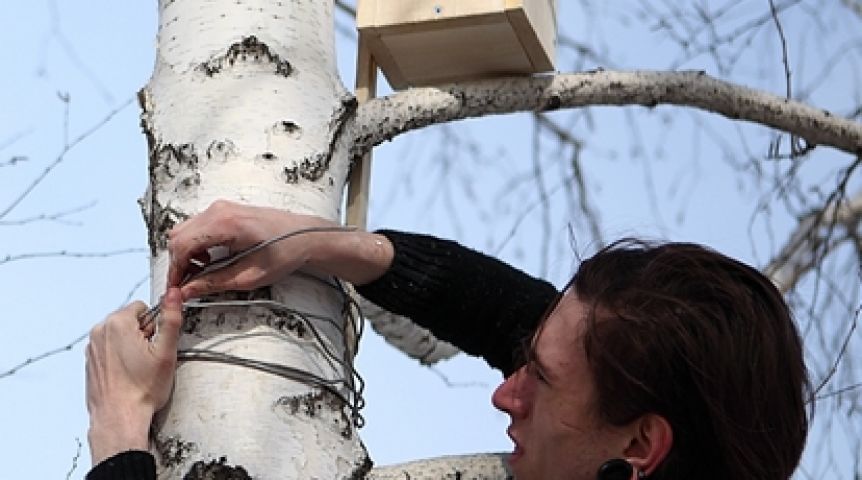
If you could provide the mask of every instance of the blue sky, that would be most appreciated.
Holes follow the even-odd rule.
[[[63,151],[65,123],[72,140],[119,107],[115,117],[75,147],[7,219],[87,208],[65,219],[70,223],[38,222],[22,226],[0,225],[0,256],[36,252],[102,252],[146,246],[146,235],[136,201],[146,186],[146,145],[138,126],[137,105],[122,106],[150,77],[155,52],[156,2],[60,2],[55,17],[49,1],[8,1],[0,18],[3,71],[0,82],[0,162],[20,154],[28,160],[0,168],[0,211]],[[498,255],[528,271],[563,285],[578,257],[595,247],[580,218],[567,207],[565,162],[553,162],[572,154],[544,134],[533,158],[534,138],[528,114],[500,118],[473,120],[405,135],[376,149],[370,220],[371,228],[385,226],[457,238],[472,246]],[[793,223],[781,210],[751,218],[768,185],[765,175],[758,179],[727,161],[726,151],[762,158],[772,136],[766,129],[739,126],[708,115],[663,108],[652,110],[603,108],[575,118],[562,112],[552,117],[589,142],[582,155],[588,188],[601,215],[604,238],[633,234],[702,242],[757,265],[764,265]],[[437,371],[421,368],[368,332],[361,347],[357,365],[367,382],[364,439],[374,460],[382,464],[447,454],[508,450],[507,418],[490,406],[490,394],[501,378],[481,361],[460,356],[439,366]],[[149,273],[145,251],[103,258],[48,257],[0,264],[3,334],[0,338],[0,373],[28,357],[69,343],[131,296],[147,300],[148,284],[132,289]],[[72,478],[82,478],[90,463],[86,445],[87,420],[83,394],[83,344],[0,380],[0,446],[9,478],[63,478],[72,466],[78,439],[85,445]],[[598,48],[613,48],[613,65],[625,69],[666,67],[679,55],[672,42],[637,13],[612,2],[591,14],[608,16],[601,22],[591,21],[583,10],[564,0],[559,21],[568,35]],[[783,94],[780,54],[773,32],[768,30],[750,41],[750,50],[730,74],[731,79]],[[786,19],[793,49],[802,89],[819,73],[818,61],[830,56],[840,39],[808,33],[808,17],[801,14]],[[840,112],[849,104],[862,104],[858,61],[851,59],[828,73],[831,84],[812,93],[814,104]],[[812,185],[828,181],[846,157],[826,149],[804,172]],[[355,44],[350,35],[337,34],[343,83],[351,87]],[[854,25],[839,12],[826,18],[819,31],[841,32]],[[537,206],[535,167],[552,199],[547,207]],[[696,57],[680,68],[704,68],[717,75],[709,58]],[[563,56],[562,71],[575,68],[570,56]],[[463,386],[448,387],[438,373]],[[760,13],[764,2],[747,2]],[[340,16],[339,24],[347,30],[353,27]],[[858,59],[859,47],[847,48]],[[764,162],[766,172],[777,166]]]

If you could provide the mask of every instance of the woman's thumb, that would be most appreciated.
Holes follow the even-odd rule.
[[[162,299],[162,303],[160,313],[160,327],[158,335],[156,339],[156,347],[160,352],[165,353],[170,352],[170,355],[175,355],[182,322],[182,294],[179,288],[175,287],[171,287],[166,292]]]

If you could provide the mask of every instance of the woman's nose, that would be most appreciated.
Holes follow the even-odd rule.
[[[514,418],[522,418],[526,416],[527,412],[527,403],[523,397],[522,387],[523,379],[525,374],[523,366],[507,378],[497,388],[492,396],[492,404],[498,409],[507,413]]]

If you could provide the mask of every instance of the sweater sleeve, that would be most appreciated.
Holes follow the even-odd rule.
[[[532,333],[547,311],[559,296],[555,287],[550,283],[533,277],[503,262],[450,241],[430,236],[385,230],[376,232],[387,237],[394,246],[395,252],[392,264],[384,275],[371,283],[357,287],[357,291],[366,298],[389,311],[408,317],[418,324],[432,331],[438,338],[451,342],[466,353],[482,357],[493,367],[502,370],[506,377],[518,367],[517,355],[523,343]]]
[[[104,460],[90,470],[85,478],[89,480],[156,480],[156,469],[154,457],[149,452],[136,450],[124,451]]]

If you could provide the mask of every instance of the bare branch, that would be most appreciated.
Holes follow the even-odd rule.
[[[40,361],[63,352],[71,351],[73,347],[89,336],[89,331],[77,337],[68,344],[45,352],[36,356],[28,358],[17,365],[4,372],[0,372],[0,379],[16,374],[20,370]]]
[[[0,379],[13,375],[22,369],[27,367],[37,362],[64,352],[68,352],[76,345],[88,337],[89,332],[80,335],[67,344],[63,346],[50,350],[36,356],[28,358],[4,372],[0,372]],[[137,281],[120,304],[122,306],[128,303],[136,291],[149,279],[149,274]]]
[[[347,4],[342,0],[335,0],[335,5],[337,9],[350,16],[355,17],[356,15],[356,11],[354,8]]]
[[[26,136],[32,133],[32,129],[27,129],[11,136],[11,137],[1,143],[0,144],[0,151],[4,150]]]
[[[51,258],[55,257],[74,258],[100,258],[109,257],[134,253],[147,253],[149,249],[139,248],[129,248],[125,249],[103,252],[72,252],[63,250],[54,252],[42,252],[28,253],[16,255],[7,255],[4,257],[0,257],[0,265],[14,261],[41,258]]]
[[[734,55],[728,54],[727,59],[723,59],[719,53],[719,47],[736,43],[742,45],[740,52],[749,44],[753,36],[774,17],[771,11],[750,20],[729,32],[722,35],[704,27],[713,25],[717,19],[723,15],[732,15],[731,8],[727,8],[714,15],[705,17],[704,21],[706,25],[694,27],[691,35],[681,38],[670,37],[680,44],[684,55],[676,61],[671,64],[670,69],[675,70],[702,54],[710,54],[721,72],[726,75],[739,58],[739,54]],[[779,13],[799,4],[802,0],[788,0],[776,5],[775,11]],[[698,42],[698,36],[709,30],[713,34],[709,42]],[[660,26],[666,29],[674,24],[660,17]],[[661,15],[654,12],[653,15]],[[648,4],[651,2],[642,2]]]
[[[842,0],[842,4],[849,9],[858,16],[862,18],[862,1],[858,0]]]
[[[593,239],[600,244],[604,244],[603,236],[601,232],[599,215],[589,200],[586,183],[580,164],[580,153],[583,148],[583,141],[572,136],[571,133],[556,123],[544,113],[535,113],[534,117],[536,122],[542,127],[548,130],[557,137],[560,142],[571,147],[573,150],[571,165],[573,179],[577,185],[578,195],[578,206],[586,221]]]
[[[72,464],[69,471],[68,471],[66,476],[66,480],[70,480],[72,475],[76,470],[81,456],[81,452],[82,444],[79,438],[75,438],[76,444],[77,444],[76,453],[72,459]]]
[[[444,373],[434,366],[429,366],[428,369],[438,377],[448,388],[490,388],[488,384],[484,382],[472,381],[461,382],[457,381],[453,381]]]
[[[779,18],[779,13],[773,0],[769,0],[770,9],[780,41],[782,53],[782,61],[785,74],[786,92],[786,99],[793,99],[792,90],[792,83],[790,63],[787,42],[783,28]],[[797,136],[791,135],[790,140],[790,159],[805,154],[810,150],[807,145],[802,145]],[[777,141],[774,148],[775,153],[772,158],[779,157],[779,147],[780,143]]]
[[[423,365],[431,365],[454,356],[461,351],[447,342],[438,339],[429,331],[419,326],[407,317],[400,316],[387,311],[363,298],[361,298],[361,309],[365,317],[370,323],[375,332],[381,335],[391,345],[412,358],[417,360]]]
[[[862,215],[862,191],[851,199],[841,202],[836,199],[827,202],[826,206],[802,218],[777,257],[764,268],[764,272],[776,285],[783,294],[792,290],[804,275],[817,265],[824,256],[842,241],[830,241],[826,236],[835,224],[844,224],[849,228],[858,224]]]
[[[55,222],[68,225],[80,225],[80,222],[66,220],[69,216],[89,209],[96,205],[97,201],[92,201],[86,204],[69,209],[49,214],[42,214],[30,217],[27,217],[15,220],[0,220],[0,226],[20,226],[43,221],[48,222]]]
[[[694,107],[730,118],[757,123],[800,136],[810,144],[831,146],[854,155],[862,152],[862,125],[805,104],[720,80],[698,71],[678,72],[637,71],[633,72],[596,71],[592,72],[535,77],[518,77],[468,82],[432,88],[416,88],[372,100],[360,106],[352,126],[353,148],[351,155],[357,157],[373,146],[403,133],[433,124],[485,115],[582,107],[592,105],[639,105],[649,107],[664,104]]]
[[[41,183],[53,169],[57,167],[64,159],[66,154],[76,146],[110,121],[113,117],[132,103],[133,99],[129,98],[116,108],[111,111],[99,121],[73,140],[71,141],[66,140],[63,148],[55,160],[44,169],[42,173],[35,178],[7,207],[0,212],[0,219],[4,218],[8,214],[27,197],[27,195]]]
[[[833,362],[828,371],[814,391],[815,395],[819,394],[832,378],[837,371],[842,359],[844,358],[853,335],[857,328],[858,320],[860,311],[857,309],[852,321],[851,325],[846,335],[838,352],[835,357]]]
[[[0,167],[13,166],[17,164],[28,160],[28,158],[23,156],[14,156],[9,159],[9,160],[1,162],[0,163]]]
[[[63,32],[60,23],[60,14],[58,9],[56,0],[50,0],[48,4],[51,21],[51,34],[56,40],[74,66],[87,78],[107,104],[113,103],[114,98],[110,91],[85,63],[78,54],[74,47]]]

